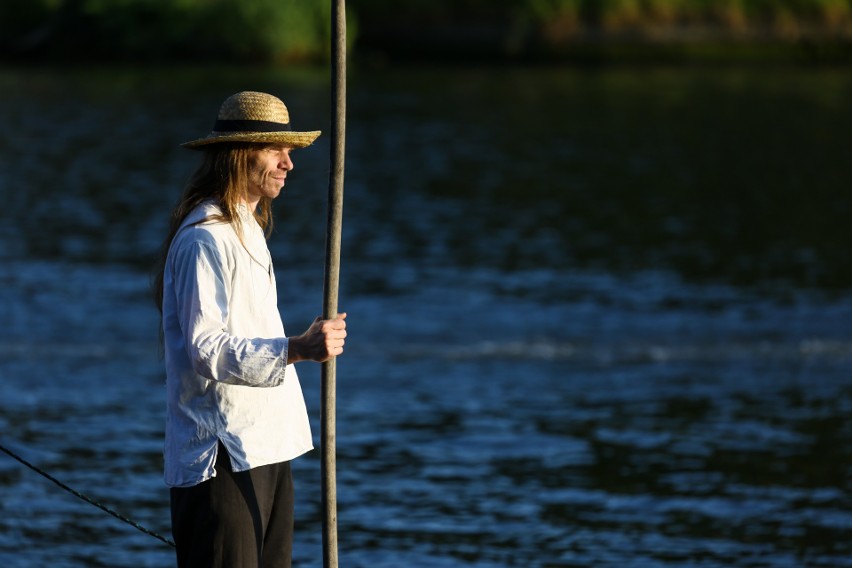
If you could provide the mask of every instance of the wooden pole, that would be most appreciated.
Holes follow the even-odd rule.
[[[332,48],[331,52],[332,122],[330,157],[331,166],[329,183],[323,316],[325,320],[337,317],[344,176],[346,102],[346,35],[345,0],[332,0]],[[323,516],[323,568],[338,568],[337,527],[336,458],[336,359],[332,359],[322,364],[321,377],[322,400],[321,404],[322,488]]]

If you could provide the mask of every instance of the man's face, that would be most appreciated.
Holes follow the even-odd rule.
[[[269,145],[264,147],[250,150],[248,168],[248,200],[255,203],[262,197],[276,198],[285,184],[287,175],[294,167],[290,157],[291,148],[284,145]]]

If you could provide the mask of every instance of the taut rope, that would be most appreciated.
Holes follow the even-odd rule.
[[[0,450],[27,467],[51,481],[66,491],[122,521],[130,525],[144,533],[154,537],[175,548],[175,543],[171,540],[146,528],[109,508],[101,504],[87,496],[76,491],[39,468],[35,466],[0,444]]]

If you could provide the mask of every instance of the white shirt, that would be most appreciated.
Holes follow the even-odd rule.
[[[170,245],[164,273],[163,323],[167,388],[167,414],[164,452],[166,485],[173,487],[193,486],[216,475],[214,467],[219,439],[227,448],[234,472],[292,459],[314,448],[304,399],[294,365],[288,365],[288,343],[277,306],[276,284],[269,252],[262,230],[246,207],[241,208],[242,242],[231,224],[203,220],[222,211],[213,202],[205,202],[189,214]]]

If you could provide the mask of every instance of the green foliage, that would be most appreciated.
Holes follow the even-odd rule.
[[[583,0],[529,0],[528,7],[532,15],[542,20],[547,20],[562,17],[568,15],[579,20],[583,3]]]
[[[0,5],[0,57],[129,59],[136,60],[228,60],[264,63],[297,60],[322,60],[328,58],[331,0],[1,0]],[[441,38],[441,29],[472,27],[471,38],[504,35],[495,45],[514,44],[562,46],[589,36],[671,37],[659,31],[675,31],[682,39],[694,29],[744,37],[755,34],[795,40],[803,33],[852,41],[852,0],[403,0],[351,0],[348,4],[350,48],[354,46],[360,30],[366,40],[407,41],[425,46]],[[411,38],[384,32],[395,29],[414,30]],[[395,45],[377,46],[392,52]],[[364,22],[363,31],[356,23]]]
[[[707,24],[720,24],[734,27],[771,23],[786,15],[803,25],[836,25],[844,21],[849,22],[852,11],[852,1],[848,0],[529,0],[518,4],[525,5],[534,16],[544,20],[564,13],[576,13],[581,15],[584,24],[619,27],[628,24],[643,27],[658,24],[692,23]]]
[[[175,40],[182,38],[190,49],[194,41],[202,42],[205,52],[212,53],[227,52],[240,59],[281,60],[291,58],[311,58],[320,54],[328,36],[328,13],[323,9],[325,3],[294,0],[254,0],[249,2],[229,0],[202,2],[197,0],[191,3],[204,7],[194,7],[174,16],[185,29]]]
[[[427,0],[407,0],[403,6],[393,0],[354,0],[359,14],[366,18],[391,19],[394,13],[401,18],[416,16],[429,20],[442,17],[450,18],[473,14],[489,19],[502,16],[507,19],[521,15],[546,24],[561,19],[575,20],[584,27],[614,29],[693,25],[712,26],[733,29],[770,25],[784,18],[789,18],[800,26],[838,26],[852,23],[852,0],[490,0],[460,0],[453,2],[438,2]]]
[[[318,59],[327,51],[330,26],[329,3],[294,0],[5,0],[0,9],[0,30],[7,39],[5,50],[34,51],[53,56],[84,56],[109,59],[118,58],[151,59],[173,58],[182,59],[200,59],[211,58],[266,62],[293,59]]]

